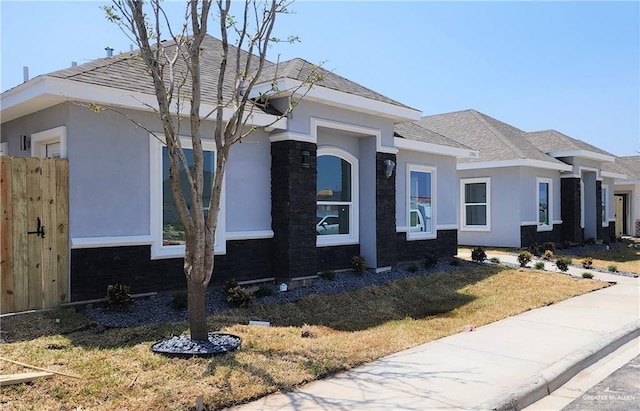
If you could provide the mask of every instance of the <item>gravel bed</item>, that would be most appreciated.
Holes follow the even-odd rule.
[[[284,292],[277,292],[273,295],[254,299],[253,304],[280,303],[293,302],[312,294],[331,295],[351,291],[366,286],[373,286],[382,285],[399,279],[430,274],[441,271],[452,271],[461,269],[472,264],[461,259],[459,266],[450,265],[449,261],[439,263],[430,269],[421,268],[414,274],[405,268],[409,265],[404,264],[386,272],[381,273],[367,272],[361,276],[351,272],[336,273],[336,278],[332,280],[321,278],[315,279],[312,284]],[[83,309],[84,314],[106,327],[131,327],[164,322],[187,322],[187,310],[173,310],[172,305],[173,295],[162,294],[151,298],[138,299],[134,305],[126,311],[109,311],[97,306]],[[208,314],[227,310],[231,308],[226,300],[224,291],[220,288],[209,288],[207,293],[206,304]]]
[[[151,346],[151,350],[157,353],[176,356],[208,356],[225,353],[237,349],[243,340],[239,337],[231,334],[219,333],[208,333],[208,341],[192,341],[189,335],[179,335],[156,343]]]

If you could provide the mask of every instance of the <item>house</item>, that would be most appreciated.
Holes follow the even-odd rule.
[[[457,253],[458,193],[456,186],[456,159],[477,155],[474,150],[410,123],[420,118],[420,112],[321,68],[323,79],[308,91],[289,116],[274,123],[273,110],[283,112],[288,102],[285,93],[272,96],[269,110],[252,113],[253,126],[264,126],[232,148],[226,172],[215,247],[214,283],[235,277],[239,281],[296,281],[327,270],[349,269],[351,256],[362,255],[371,269],[383,271],[402,261],[417,260],[432,252],[443,257]],[[184,237],[167,184],[167,153],[164,144],[146,130],[162,134],[161,125],[149,107],[156,105],[152,85],[134,54],[113,56],[39,76],[1,94],[1,150],[10,156],[63,157],[69,161],[70,300],[102,297],[109,284],[124,283],[137,292],[172,290],[186,286],[183,271]],[[277,90],[290,90],[300,85],[314,66],[299,58],[276,65],[269,63],[254,91],[256,97],[277,83]],[[212,120],[201,123],[206,165],[212,174],[216,159]],[[217,67],[221,42],[208,36],[203,43],[202,66]],[[215,89],[216,74],[214,69],[203,74],[203,112],[215,107],[214,96],[205,92]],[[88,107],[89,103],[118,109],[95,112]],[[190,156],[187,131],[182,142]]]
[[[620,237],[624,235],[640,237],[640,156],[628,156],[626,157],[617,157],[614,165],[609,163],[608,167],[611,171],[620,174],[625,174],[627,178],[616,179],[613,186],[614,194],[614,204],[612,207],[615,212],[615,233],[616,237]]]
[[[460,221],[459,244],[512,247],[527,247],[534,243],[571,241],[580,242],[588,238],[607,239],[614,236],[615,219],[613,209],[613,180],[624,176],[604,169],[604,165],[614,161],[614,156],[597,148],[553,130],[529,133],[474,110],[467,110],[421,117],[417,124],[479,151],[479,158],[460,158],[457,165],[460,194]]]

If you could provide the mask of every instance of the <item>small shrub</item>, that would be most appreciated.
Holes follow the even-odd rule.
[[[433,254],[429,254],[425,257],[424,264],[425,268],[429,269],[437,265],[438,261],[438,256]]]
[[[334,271],[328,270],[329,271],[325,271],[318,275],[322,278],[327,280],[334,281],[336,278],[336,274]]]
[[[254,297],[259,298],[269,296],[271,296],[275,294],[275,290],[273,285],[271,284],[263,284],[259,286],[259,287],[253,294]]]
[[[581,261],[582,267],[586,269],[588,269],[592,268],[593,264],[593,258],[589,256],[585,256]]]
[[[555,257],[554,252],[551,250],[546,250],[543,255],[542,258],[544,260],[548,261],[552,261]]]
[[[130,287],[122,284],[108,285],[105,306],[106,309],[109,310],[121,311],[126,310],[136,302],[131,296],[130,291]]]
[[[534,265],[535,269],[542,270],[546,269],[545,268],[545,263],[542,261],[536,261]]]
[[[553,242],[545,242],[543,246],[543,249],[546,251],[554,251],[555,249],[555,243]]]
[[[556,260],[556,265],[559,270],[563,272],[566,272],[571,264],[572,264],[572,260],[566,257],[561,257]]]
[[[617,265],[613,264],[609,264],[607,267],[608,271],[613,272],[618,272],[618,270]]]
[[[520,265],[520,267],[526,267],[526,266],[531,260],[533,256],[529,251],[521,251],[518,256],[518,261]]]
[[[478,262],[482,262],[487,259],[487,256],[485,250],[481,247],[477,247],[472,250],[471,256],[473,261]]]
[[[540,256],[542,252],[542,251],[541,247],[536,243],[535,242],[529,246],[529,252],[534,255],[536,256]]]
[[[224,288],[225,292],[229,293],[229,290],[233,289],[239,286],[239,285],[236,279],[234,278],[227,280],[224,284]]]
[[[250,306],[252,302],[252,296],[250,292],[245,288],[238,285],[234,287],[227,289],[226,294],[226,301],[230,304],[235,307],[245,308]]]
[[[179,311],[184,310],[188,308],[188,294],[185,291],[181,292],[175,293],[172,299],[172,309],[176,311]]]
[[[419,270],[419,266],[415,263],[410,263],[406,268],[408,272],[413,273],[417,272]]]
[[[490,260],[492,263],[499,264],[500,262],[500,261],[499,257],[491,257]]]
[[[584,242],[585,245],[595,245],[596,241],[595,238],[591,237],[587,239]]]
[[[456,257],[452,257],[449,262],[450,265],[455,266],[459,266],[461,265],[461,261],[460,259]]]
[[[572,245],[571,241],[567,240],[566,239],[563,243],[563,247],[564,249],[568,249],[572,247]]]
[[[589,279],[591,279],[595,276],[592,273],[588,272],[583,272],[582,274],[582,278]]]
[[[366,269],[366,264],[365,259],[362,255],[357,255],[352,257],[351,262],[352,267],[355,272],[359,275],[361,275],[365,273]]]

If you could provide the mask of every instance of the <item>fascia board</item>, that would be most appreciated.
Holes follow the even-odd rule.
[[[623,180],[627,178],[629,177],[625,174],[622,174],[613,172],[605,171],[601,171],[601,176],[606,178],[623,179]]]
[[[416,121],[421,118],[421,111],[371,99],[317,85],[305,85],[302,81],[286,78],[284,79],[279,79],[275,82],[276,92],[273,91],[273,87],[271,83],[266,83],[256,84],[253,88],[249,98],[255,98],[262,94],[267,94],[275,98],[292,95],[303,100],[318,102],[338,107],[392,119],[397,122]]]
[[[42,109],[67,101],[91,102],[99,105],[120,107],[149,112],[153,112],[157,104],[155,95],[90,84],[65,79],[43,76],[21,85],[2,94],[0,101],[1,108],[0,113],[3,123]],[[261,112],[247,112],[244,118],[250,120],[248,124],[258,126],[268,126],[279,129],[286,129],[286,118],[282,118]],[[215,106],[211,104],[201,104],[200,113],[202,117],[213,112]],[[233,110],[224,108],[223,121],[231,118]],[[189,112],[189,105],[185,104],[182,111],[183,116]],[[42,104],[35,104],[25,108],[21,107],[42,99]],[[172,114],[177,114],[176,110],[172,109]],[[29,107],[35,108],[29,111]]]
[[[564,171],[572,171],[572,166],[564,164],[557,164],[539,160],[523,159],[514,159],[516,160],[493,161],[466,163],[457,163],[457,170],[470,170],[492,168],[515,167],[528,167]]]
[[[546,153],[554,158],[565,157],[577,157],[594,160],[600,161],[615,162],[615,157],[611,156],[586,150],[572,150],[570,151],[562,151],[552,152]]]
[[[401,150],[414,151],[426,153],[430,153],[443,155],[454,156],[460,158],[478,158],[478,151],[470,149],[464,149],[446,146],[430,143],[406,139],[404,138],[394,137],[394,143],[395,147]]]

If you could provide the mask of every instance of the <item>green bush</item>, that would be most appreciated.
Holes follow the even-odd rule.
[[[121,311],[126,310],[134,304],[135,300],[131,296],[130,291],[130,287],[122,284],[108,285],[105,304],[105,309],[110,310]]]
[[[263,284],[259,286],[259,287],[253,294],[254,297],[258,298],[262,297],[275,295],[275,290],[273,285],[271,284]]]
[[[555,243],[553,242],[545,242],[543,246],[543,249],[546,251],[554,251],[555,249]]]
[[[569,258],[565,257],[561,257],[556,260],[556,265],[559,270],[563,272],[566,272],[571,264],[572,264],[572,260]]]
[[[613,272],[618,272],[618,270],[617,265],[613,264],[611,264],[607,266],[608,271]]]
[[[438,261],[438,256],[433,254],[429,254],[425,257],[424,264],[425,268],[429,269],[437,265]]]
[[[329,271],[325,271],[318,275],[321,277],[321,278],[332,281],[336,279],[336,274],[334,271],[328,270]]]
[[[542,270],[546,269],[545,268],[545,263],[542,261],[537,261],[534,265],[535,269]]]
[[[589,279],[593,278],[595,276],[591,273],[589,272],[583,272],[582,274],[582,278]]]
[[[472,250],[471,256],[473,261],[478,262],[482,262],[487,259],[487,256],[485,250],[481,247],[477,247]]]
[[[408,272],[414,273],[418,271],[419,270],[419,266],[415,263],[410,263],[406,268]]]
[[[593,258],[589,256],[585,256],[581,261],[582,267],[586,269],[588,269],[592,268],[593,264]]]
[[[172,299],[172,309],[176,311],[179,311],[184,310],[188,308],[188,295],[186,292],[182,291],[175,294],[174,295]]]
[[[568,249],[572,247],[572,242],[568,240],[564,240],[566,241],[563,241],[563,247],[564,249]]]
[[[252,302],[252,296],[250,292],[246,288],[239,286],[235,286],[235,287],[227,289],[226,294],[226,301],[231,305],[235,307],[245,308],[250,306]]]
[[[360,275],[364,274],[366,270],[366,262],[364,257],[360,255],[357,255],[352,257],[351,262],[352,267],[355,272]]]
[[[540,256],[542,253],[542,248],[535,242],[529,246],[529,252],[534,255],[536,256]]]
[[[542,258],[542,259],[547,261],[551,261],[553,260],[555,256],[553,251],[551,250],[546,250],[543,255]]]
[[[520,265],[520,267],[526,267],[526,266],[531,260],[533,256],[531,252],[527,251],[521,251],[518,256],[517,258]]]
[[[498,257],[491,257],[490,260],[492,263],[499,264],[500,262],[500,258]]]

